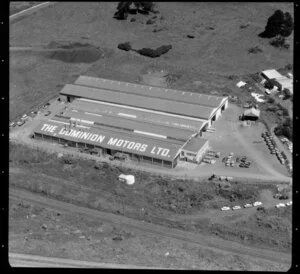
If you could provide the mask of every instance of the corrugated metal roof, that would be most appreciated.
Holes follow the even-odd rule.
[[[208,141],[207,139],[201,138],[192,138],[187,144],[186,143],[182,149],[187,151],[194,152],[198,152]]]
[[[60,93],[64,95],[69,95],[73,96],[80,97],[112,103],[134,107],[141,108],[174,114],[191,117],[203,119],[209,119],[212,115],[214,111],[214,108],[195,105],[191,104],[172,101],[152,97],[145,99],[145,97],[140,95],[125,93],[117,93],[109,90],[66,84]]]
[[[77,142],[81,142],[90,144],[104,148],[142,155],[159,159],[171,161],[175,158],[182,145],[156,140],[151,140],[151,139],[133,135],[128,133],[109,130],[92,128],[88,129],[73,127],[69,130],[65,129],[63,124],[57,123],[49,120],[41,123],[34,129],[34,132],[50,136],[59,137],[66,140]]]
[[[274,79],[282,77],[282,76],[278,71],[274,69],[269,69],[271,70],[265,70],[261,72],[269,79]]]
[[[164,115],[150,112],[131,109],[122,108],[121,106],[113,106],[102,104],[98,102],[89,102],[77,99],[71,103],[71,107],[82,111],[92,113],[96,116],[97,115],[110,115],[116,117],[126,117],[127,119],[136,120],[142,122],[165,126],[182,129],[193,132],[198,131],[208,122],[204,120],[200,121],[187,118],[181,118],[168,115]]]
[[[254,116],[259,117],[260,115],[260,110],[253,108],[245,110],[244,115],[247,116]]]
[[[145,96],[158,98],[165,99],[173,101],[184,102],[199,105],[212,107],[214,108],[219,107],[224,98],[224,97],[215,96],[185,91],[180,90],[168,89],[160,87],[156,87],[138,84],[134,83],[130,83],[106,79],[87,76],[80,76],[75,82],[76,85],[79,85],[93,87],[112,90],[116,92],[122,92],[136,94]]]
[[[85,113],[81,111],[79,112],[72,112],[72,109],[64,113],[65,116],[87,121],[91,121],[95,122],[99,125],[105,125],[103,126],[113,127],[121,129],[134,131],[135,130],[140,131],[151,134],[155,134],[176,139],[185,141],[189,139],[192,134],[192,132],[185,130],[166,126],[160,125],[151,124],[130,119],[120,117],[106,116],[97,116]],[[141,134],[140,132],[136,135]],[[162,137],[156,137],[159,138],[164,138]]]

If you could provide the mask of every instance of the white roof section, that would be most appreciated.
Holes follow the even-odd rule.
[[[278,71],[274,69],[269,69],[271,70],[265,70],[261,72],[269,79],[274,79],[283,77],[283,75],[281,75]]]
[[[246,85],[246,82],[242,81],[239,82],[235,85],[239,88],[240,88]]]
[[[253,108],[245,110],[244,115],[245,116],[252,116],[259,117],[260,115],[260,110],[256,109],[252,107]]]

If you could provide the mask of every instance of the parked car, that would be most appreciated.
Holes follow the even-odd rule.
[[[236,210],[241,209],[241,206],[234,206],[233,205],[232,210]]]
[[[290,201],[286,203],[286,206],[291,206],[292,205],[292,201]]]
[[[22,126],[25,122],[26,121],[18,121],[17,124],[18,126]]]
[[[11,122],[9,125],[9,127],[15,127],[16,123],[15,122]]]
[[[253,205],[248,203],[244,205],[244,208],[249,208],[253,207]]]
[[[51,111],[47,111],[47,112],[43,115],[48,116],[51,114]]]
[[[253,205],[254,206],[258,206],[262,205],[262,202],[256,201],[258,202],[254,202]]]
[[[226,211],[230,210],[230,207],[226,206],[222,206],[224,207],[221,207],[221,211]]]
[[[277,208],[283,207],[285,207],[287,206],[283,203],[280,203],[275,206]]]

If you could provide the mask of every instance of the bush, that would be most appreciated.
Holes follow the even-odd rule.
[[[270,44],[271,45],[277,48],[284,48],[288,49],[289,48],[289,44],[286,44],[285,39],[284,37],[278,36],[277,37],[273,39],[269,42]]]
[[[267,102],[271,104],[273,104],[275,101],[275,99],[271,97],[269,97]]]
[[[159,57],[164,54],[168,52],[172,47],[171,45],[164,45],[156,49],[144,48],[137,50],[138,53],[145,56],[153,58]]]
[[[292,97],[292,96],[291,92],[287,89],[285,89],[287,88],[283,89],[283,96],[284,94],[283,100],[286,100]]]
[[[156,23],[155,22],[155,20],[150,19],[146,21],[147,26],[148,25]]]
[[[130,46],[130,42],[124,42],[126,43],[122,43],[118,45],[118,48],[122,50],[129,51],[132,49],[131,44]]]
[[[251,48],[248,50],[249,55],[250,54],[257,54],[255,53],[263,52],[263,50],[258,46],[256,46]]]
[[[263,38],[272,38],[276,36],[276,35],[280,35],[284,37],[287,37],[292,33],[294,26],[293,20],[291,14],[287,12],[285,13],[284,13],[280,10],[276,10],[272,16],[270,16],[267,22],[264,32],[260,33],[259,36]]]
[[[285,69],[290,70],[294,69],[292,68],[294,67],[290,64],[287,64],[285,67]]]
[[[273,89],[274,87],[274,83],[270,81],[266,81],[265,85],[263,86],[267,89]]]

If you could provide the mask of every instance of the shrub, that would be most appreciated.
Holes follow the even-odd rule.
[[[258,46],[256,46],[251,48],[248,50],[249,55],[250,54],[257,54],[255,53],[263,52],[263,50]]]
[[[246,24],[244,24],[240,25],[241,30],[242,29],[246,28],[251,24],[248,23]]]
[[[130,22],[135,22],[137,20],[135,18],[131,18]]]
[[[294,27],[294,25],[292,17],[288,12],[284,13],[280,10],[276,10],[273,15],[268,18],[267,24],[264,31],[258,35],[263,38],[272,38],[276,36],[276,35],[280,35],[284,37],[288,37],[292,32]]]
[[[130,42],[124,42],[126,43],[122,43],[118,44],[118,48],[122,50],[129,51],[132,49],[131,44],[130,46]]]
[[[269,80],[268,82],[267,80],[264,86],[265,88],[269,89],[273,89],[274,87],[274,83]]]
[[[291,64],[287,64],[285,67],[285,69],[290,70],[292,70],[293,66]]]
[[[270,44],[271,45],[277,48],[284,48],[288,49],[290,47],[288,46],[290,45],[286,44],[285,39],[284,37],[278,36],[276,37],[269,42]]]
[[[164,54],[168,52],[172,47],[171,45],[165,45],[156,49],[144,48],[137,50],[138,53],[145,56],[153,58],[159,57]]]
[[[148,25],[156,23],[155,22],[155,20],[150,19],[146,21],[147,26]]]
[[[268,103],[273,104],[275,101],[275,99],[271,97],[268,98]]]
[[[292,95],[290,91],[286,88],[284,90],[283,88],[283,93],[284,95],[283,100],[286,100],[292,97]]]

